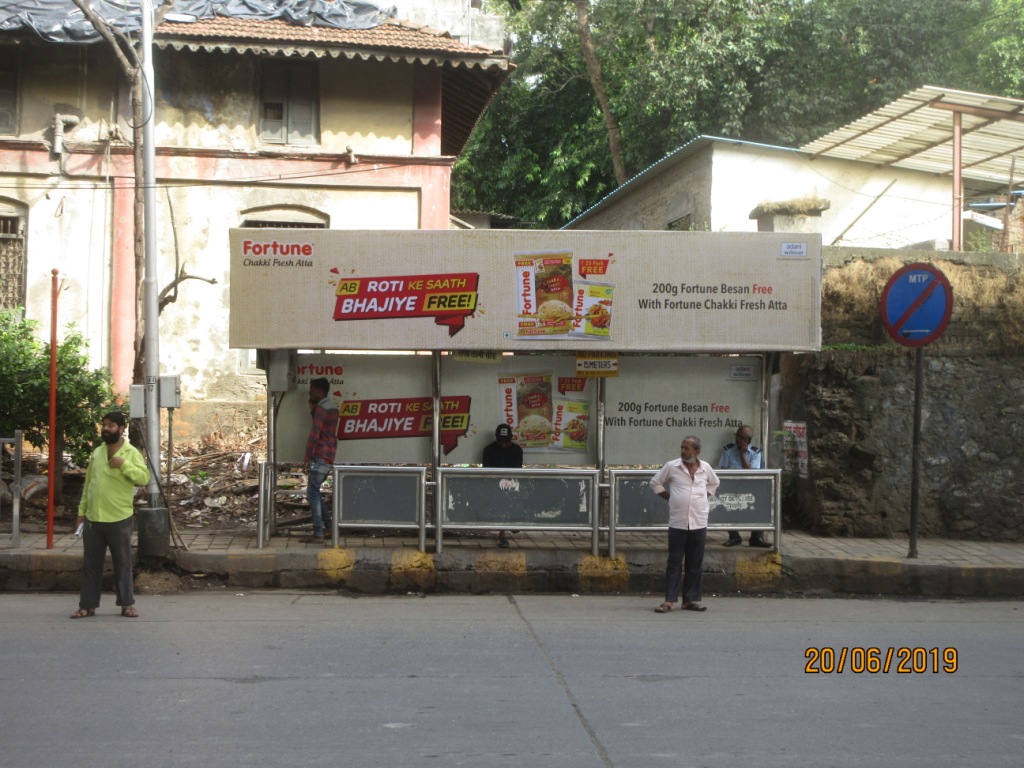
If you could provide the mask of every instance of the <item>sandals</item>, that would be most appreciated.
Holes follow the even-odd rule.
[[[664,602],[656,607],[654,610],[657,613],[666,613],[671,611],[674,609],[674,605],[672,603]]]
[[[139,614],[136,608],[132,605],[122,607],[121,614],[122,617],[133,618],[137,618]]]
[[[700,612],[706,611],[707,607],[701,604],[697,603],[687,603],[682,606],[684,610]]]
[[[70,619],[79,619],[89,617],[93,617],[95,614],[95,610],[93,609],[80,608],[70,615]]]

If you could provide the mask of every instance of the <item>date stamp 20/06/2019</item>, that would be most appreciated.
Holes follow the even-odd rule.
[[[946,673],[951,674],[956,672],[958,667],[958,650],[953,647],[940,648],[912,647],[853,647],[847,646],[835,647],[807,647],[804,656],[807,661],[803,671],[810,674],[850,672],[856,674],[896,673],[901,674]]]

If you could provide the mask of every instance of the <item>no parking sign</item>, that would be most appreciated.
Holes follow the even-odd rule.
[[[951,315],[953,299],[952,289],[946,276],[934,266],[922,263],[913,263],[898,270],[888,281],[883,291],[880,304],[883,325],[892,339],[902,345],[912,347],[924,346],[939,338],[945,330]]]

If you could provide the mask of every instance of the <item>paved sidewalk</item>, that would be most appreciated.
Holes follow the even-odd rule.
[[[589,532],[519,531],[507,549],[498,548],[493,535],[446,532],[443,553],[435,555],[433,539],[428,535],[426,553],[419,553],[415,535],[342,535],[338,548],[300,542],[300,531],[273,537],[265,548],[258,549],[255,534],[235,531],[185,531],[181,534],[187,549],[170,549],[168,561],[177,573],[220,577],[229,585],[243,587],[325,587],[372,593],[395,592],[660,592],[664,585],[664,533],[618,533],[615,558],[606,557],[607,541],[601,540],[601,556],[592,556]],[[1024,544],[932,539],[918,539],[918,558],[908,558],[908,538],[876,539],[827,538],[785,530],[781,552],[744,547],[724,548],[725,532],[711,531],[705,557],[705,591],[710,594],[786,593],[799,594],[878,594],[993,597],[1024,596]],[[53,549],[47,549],[45,533],[23,533],[18,550],[0,540],[0,589],[19,590],[77,589],[81,560],[81,542],[65,531],[55,534]]]

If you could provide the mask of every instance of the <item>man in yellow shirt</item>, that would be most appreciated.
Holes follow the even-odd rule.
[[[132,618],[139,616],[134,604],[131,546],[133,500],[136,486],[146,485],[151,477],[143,455],[124,438],[126,418],[121,412],[112,412],[103,417],[101,431],[103,443],[95,449],[90,458],[76,524],[84,524],[83,539],[83,569],[79,608],[70,617],[75,619],[93,616],[100,601],[105,553],[109,546],[113,563],[117,600],[122,616]]]

